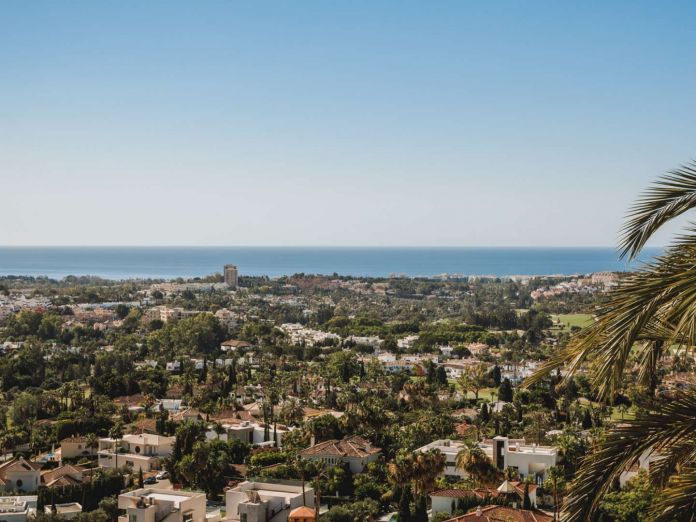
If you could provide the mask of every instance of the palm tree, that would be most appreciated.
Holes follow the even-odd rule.
[[[463,447],[457,454],[455,458],[455,467],[468,473],[474,482],[474,485],[490,481],[497,473],[497,471],[484,451],[480,447],[477,441],[465,441]]]
[[[123,436],[123,428],[122,423],[119,421],[111,427],[109,433],[109,437],[114,440],[115,467],[116,470],[118,470],[118,454],[119,450],[120,442]]]
[[[558,500],[559,492],[561,492],[565,484],[564,472],[562,467],[558,466],[554,466],[549,468],[546,475],[546,481],[551,487],[553,498],[553,519],[557,521],[558,507]]]
[[[604,495],[626,467],[632,465],[645,451],[652,452],[650,480],[663,491],[649,513],[650,520],[658,522],[687,519],[696,511],[696,389],[676,393],[667,398],[656,394],[661,361],[671,350],[692,354],[696,343],[696,226],[690,225],[661,255],[624,280],[608,293],[606,300],[598,310],[594,323],[574,336],[526,385],[538,382],[556,368],[564,366],[566,381],[588,362],[592,360],[592,382],[600,398],[608,403],[623,388],[629,365],[638,367],[639,385],[645,391],[637,402],[638,410],[636,418],[612,426],[583,463],[570,487],[563,508],[563,521],[590,521]],[[667,174],[642,195],[631,210],[622,232],[621,255],[633,260],[657,230],[674,218],[696,207],[696,163],[690,163]]]

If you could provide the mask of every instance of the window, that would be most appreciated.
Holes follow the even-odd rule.
[[[137,515],[135,514],[129,514],[129,522],[137,522]]]
[[[138,454],[139,454],[141,450],[140,446],[136,446],[135,449],[135,453]]]
[[[194,513],[190,512],[183,515],[183,522],[191,522],[193,518],[193,514]]]
[[[23,482],[22,479],[18,479],[16,482],[17,487],[20,488],[23,486]]]

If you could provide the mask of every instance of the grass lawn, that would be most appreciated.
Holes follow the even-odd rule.
[[[561,331],[570,331],[573,326],[576,326],[582,328],[588,326],[592,323],[593,319],[592,314],[561,314],[557,315],[555,314],[551,316],[555,324]]]
[[[492,393],[495,393],[495,400],[497,400],[497,396],[498,388],[484,388],[479,391],[479,399],[491,401],[491,403],[494,399]],[[467,394],[467,399],[475,399],[475,394],[470,390]]]

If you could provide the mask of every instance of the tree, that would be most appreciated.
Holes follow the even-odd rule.
[[[554,520],[557,520],[559,494],[562,494],[565,487],[565,478],[563,469],[559,466],[554,466],[549,468],[546,475],[545,485],[545,489],[550,489],[553,496],[553,510]]]
[[[524,486],[523,507],[523,509],[528,510],[532,509],[532,505],[531,500],[529,493],[529,482],[525,480]]]
[[[498,397],[500,401],[508,402],[512,402],[513,398],[513,390],[512,385],[509,378],[505,378],[500,385],[499,389],[499,393]]]
[[[465,441],[464,446],[457,454],[455,460],[455,465],[457,469],[461,469],[469,474],[475,484],[484,484],[490,482],[496,478],[498,473],[497,470],[483,450],[479,446],[478,441]]]
[[[641,470],[638,475],[629,481],[623,489],[608,493],[604,498],[599,508],[600,513],[610,518],[610,520],[617,522],[640,522],[647,519],[651,507],[655,499],[655,490],[651,485],[648,477],[645,471]]]
[[[486,365],[482,363],[466,369],[462,374],[458,380],[458,383],[464,393],[471,391],[474,393],[476,402],[478,401],[480,390],[488,385],[490,381],[486,367]]]
[[[109,437],[114,440],[114,444],[115,468],[118,469],[118,454],[120,450],[120,443],[123,436],[123,426],[120,420],[113,425],[109,431]]]
[[[659,382],[663,358],[670,353],[669,347],[678,345],[683,353],[693,354],[696,343],[696,330],[693,326],[696,315],[696,229],[691,225],[660,256],[644,265],[640,271],[628,275],[609,291],[592,324],[573,336],[569,343],[554,354],[526,384],[532,385],[566,363],[565,381],[570,380],[581,366],[592,360],[591,380],[599,400],[608,404],[624,387],[627,373],[635,370],[639,384],[647,389],[649,398],[639,400],[637,417],[609,427],[594,449],[583,461],[570,488],[564,504],[564,518],[571,522],[590,520],[622,472],[648,450],[663,464],[649,479],[660,491],[647,516],[658,522],[687,519],[696,511],[696,424],[696,390],[692,389],[661,396],[654,393]],[[628,259],[635,259],[649,239],[666,223],[696,207],[696,163],[691,163],[670,172],[645,192],[630,211],[622,232],[621,254]]]

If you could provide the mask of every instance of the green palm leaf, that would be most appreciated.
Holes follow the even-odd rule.
[[[696,206],[696,161],[676,169],[659,179],[657,183],[643,194],[629,212],[627,222],[623,228],[620,242],[621,256],[627,256],[632,259],[637,255],[651,236],[665,223]]]
[[[609,491],[614,481],[644,453],[652,451],[658,456],[658,460],[676,465],[685,457],[690,457],[689,453],[684,453],[683,448],[686,443],[696,448],[696,393],[679,395],[669,402],[659,404],[661,409],[640,415],[636,420],[628,421],[609,429],[597,449],[586,458],[569,488],[570,492],[564,503],[563,520],[569,522],[589,522],[605,493]]]

